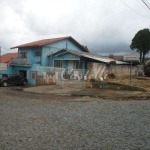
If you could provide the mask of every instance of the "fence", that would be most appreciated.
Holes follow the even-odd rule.
[[[20,65],[22,66],[26,65],[31,66],[32,65],[32,61],[25,58],[11,58],[10,60],[10,64],[13,65]]]
[[[119,76],[130,75],[130,65],[107,65],[103,63],[89,63],[88,66],[89,71],[88,76],[89,79],[93,79],[102,80],[100,81],[107,79],[108,74],[109,74],[113,73],[115,76]],[[138,67],[134,66],[132,68],[132,75],[136,75],[137,73],[137,68]]]
[[[85,73],[86,75],[87,70],[83,69],[75,69],[68,67],[70,68],[63,68],[49,67],[37,66],[37,71],[36,84],[63,84],[68,81],[71,80],[79,80],[77,81],[84,79]]]

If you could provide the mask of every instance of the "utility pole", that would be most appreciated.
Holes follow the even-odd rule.
[[[132,60],[130,63],[130,86],[132,86]]]
[[[1,73],[1,46],[0,48],[0,75]]]
[[[144,0],[142,0],[144,4],[148,7],[149,10],[150,8]]]

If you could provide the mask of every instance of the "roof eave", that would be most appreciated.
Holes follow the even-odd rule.
[[[21,45],[20,45],[13,47],[9,48],[12,49],[19,48],[32,47],[41,46],[51,43],[53,43],[58,42],[56,41],[52,41],[54,42],[47,42],[42,44],[32,45],[26,45],[30,43],[28,43]],[[62,40],[71,38],[70,39],[72,40],[78,45],[86,52],[89,52],[89,50],[87,49],[78,42],[73,38],[70,36],[65,36],[67,37],[62,37],[62,38],[57,41],[59,41]],[[32,42],[31,41],[31,43],[32,43]]]
[[[12,47],[9,49],[21,48],[30,47],[34,47],[43,46],[41,45],[35,45],[33,46],[20,46]]]
[[[84,52],[89,52],[89,50],[87,49],[78,42],[73,38],[70,36],[70,38],[74,41],[79,45],[81,46],[79,47],[81,47],[86,51]]]

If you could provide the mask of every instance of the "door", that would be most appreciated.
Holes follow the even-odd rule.
[[[74,60],[68,60],[68,67],[74,68],[73,61]]]
[[[68,68],[67,71],[69,76],[72,71],[73,71],[74,67],[74,61],[72,60],[68,60]]]
[[[26,78],[26,71],[22,70],[19,70],[19,75],[22,75],[20,76]]]

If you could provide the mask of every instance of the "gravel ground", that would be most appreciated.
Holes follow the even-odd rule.
[[[135,100],[123,101],[105,100],[97,98],[92,98],[85,97],[84,98],[74,97],[47,95],[32,93],[26,93],[24,92],[5,89],[0,91],[0,150],[73,150],[110,150],[150,150],[150,100],[141,100],[143,101]],[[84,100],[88,98],[88,101]]]

